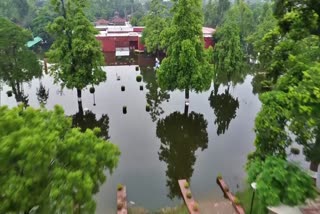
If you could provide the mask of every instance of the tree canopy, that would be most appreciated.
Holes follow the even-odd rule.
[[[175,1],[172,9],[173,17],[171,25],[165,33],[165,40],[167,44],[166,55],[161,64],[160,68],[157,72],[157,76],[161,87],[170,90],[178,89],[181,90],[185,90],[187,100],[189,97],[189,90],[202,91],[209,89],[213,76],[213,70],[207,53],[204,49],[202,28],[203,24],[203,15],[201,9],[201,0],[181,0],[179,1]]]
[[[100,68],[103,63],[103,56],[101,51],[100,44],[95,37],[96,31],[91,23],[86,17],[84,12],[87,2],[86,0],[71,0],[65,1],[61,0],[53,0],[52,3],[56,11],[60,15],[49,26],[49,32],[53,35],[55,40],[48,53],[49,60],[54,64],[51,72],[57,82],[62,82],[63,85],[71,89],[76,88],[78,93],[78,98],[81,98],[81,90],[89,85],[98,84],[106,80],[106,73]]]
[[[36,210],[40,213],[65,213],[84,212],[93,213],[95,209],[95,202],[92,195],[99,190],[99,186],[106,180],[105,169],[112,171],[116,167],[120,153],[117,147],[109,142],[96,136],[101,131],[97,128],[92,130],[88,128],[83,134],[79,129],[71,128],[71,120],[65,117],[63,109],[56,105],[53,111],[49,111],[43,108],[39,109],[34,109],[30,107],[25,109],[21,106],[11,109],[4,107],[0,108],[0,154],[1,159],[0,164],[0,184],[1,198],[0,213],[21,212],[28,213],[32,210]]]
[[[204,5],[204,22],[206,26],[216,27],[220,25],[222,23],[226,13],[229,9],[231,5],[230,1],[228,0],[209,0],[209,2],[208,3]]]
[[[276,26],[269,30],[265,27],[275,25],[265,20],[261,23],[264,25],[260,30],[258,38],[265,32],[260,43],[253,47],[262,52],[259,58],[265,69],[265,76],[271,91],[264,92],[260,97],[262,107],[256,118],[255,125],[256,138],[255,143],[256,151],[248,156],[249,177],[260,180],[262,188],[261,198],[268,204],[274,205],[281,202],[286,204],[295,205],[304,202],[306,198],[315,198],[314,190],[310,177],[298,167],[294,166],[286,161],[288,148],[294,142],[302,145],[307,159],[317,168],[319,164],[319,149],[320,111],[320,52],[319,43],[320,39],[319,28],[319,2],[313,1],[293,1],[279,0],[274,3],[274,13]],[[266,19],[273,18],[267,14]],[[256,173],[252,177],[252,170]]]
[[[159,50],[163,48],[161,44],[161,39],[160,35],[163,30],[167,27],[168,27],[168,21],[166,18],[168,15],[168,10],[161,0],[152,0],[151,3],[150,7],[150,11],[148,13],[144,18],[145,29],[143,31],[142,36],[142,40],[146,47],[148,52],[150,53],[154,53]]]
[[[8,20],[4,18],[0,18],[0,79],[6,83],[11,87],[17,101],[18,102],[23,102],[27,105],[27,96],[23,93],[22,88],[22,82],[26,82],[30,81],[35,77],[40,77],[42,74],[42,70],[38,60],[35,54],[30,50],[26,46],[27,41],[29,41],[32,37],[30,32],[20,27]]]
[[[304,171],[294,164],[290,163],[285,160],[281,158],[273,157],[269,157],[264,161],[257,160],[249,164],[248,173],[248,178],[249,182],[257,182],[257,189],[256,191],[260,202],[266,206],[278,205],[280,203],[291,205],[295,205],[304,203],[306,199],[313,198],[317,196],[317,192],[314,185],[314,182],[310,176]]]

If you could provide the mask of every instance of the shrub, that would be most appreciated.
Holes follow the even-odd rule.
[[[189,199],[193,198],[192,197],[192,195],[190,191],[189,190],[186,194],[186,197]]]
[[[6,92],[8,97],[11,97],[12,95],[12,91],[10,90]]]
[[[240,200],[236,197],[234,198],[234,202],[237,206],[238,205],[240,204]]]
[[[193,206],[193,211],[197,212],[199,209],[199,205],[196,203],[194,203]]]
[[[89,88],[90,93],[92,93],[92,95],[95,91],[95,88],[93,86]]]
[[[222,179],[222,177],[221,173],[218,173],[217,179]]]
[[[123,208],[123,203],[121,202],[120,201],[117,205],[117,209],[120,210]]]
[[[117,190],[120,191],[123,189],[123,185],[122,184],[118,184],[117,186]]]
[[[184,183],[184,186],[187,190],[189,187],[189,183],[187,181]]]
[[[136,76],[136,80],[137,82],[141,82],[142,81],[142,77],[143,76],[140,75]]]
[[[146,106],[146,111],[149,112],[150,110],[150,105],[148,103]]]
[[[300,150],[298,148],[292,147],[291,149],[291,153],[295,155],[296,155],[300,154]]]
[[[127,107],[125,106],[123,106],[123,113],[126,114],[127,112]]]
[[[125,91],[125,86],[121,86],[121,91]]]

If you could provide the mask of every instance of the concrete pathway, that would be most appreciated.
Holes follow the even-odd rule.
[[[236,213],[230,201],[226,199],[222,199],[219,201],[208,201],[210,200],[204,201],[199,201],[199,205],[201,213],[202,214],[236,214]]]

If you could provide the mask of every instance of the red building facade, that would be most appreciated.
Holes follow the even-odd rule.
[[[95,37],[101,42],[102,52],[116,52],[117,56],[117,52],[121,55],[120,51],[127,51],[134,50],[138,52],[144,52],[145,48],[141,41],[141,38],[144,27],[132,27],[128,22],[124,25],[96,25],[96,29],[99,29],[99,34]],[[214,45],[213,42],[212,36],[215,31],[216,30],[212,28],[208,28],[204,27],[203,32],[204,42],[205,48],[207,48]]]

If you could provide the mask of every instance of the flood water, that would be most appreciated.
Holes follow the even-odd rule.
[[[53,79],[46,75],[39,79],[34,79],[28,83],[24,83],[20,93],[28,96],[30,106],[39,107],[37,91],[41,82],[49,92],[46,108],[51,109],[57,104],[64,107],[66,115],[73,117],[73,123],[83,128],[100,126],[104,137],[120,147],[121,153],[119,164],[111,176],[108,173],[107,182],[102,185],[99,193],[95,196],[97,203],[97,214],[115,213],[116,207],[116,187],[119,182],[127,186],[128,201],[134,202],[136,206],[142,206],[153,211],[164,207],[178,205],[181,201],[177,179],[189,179],[194,197],[198,200],[214,200],[223,197],[219,188],[216,184],[216,177],[220,172],[233,191],[243,188],[245,175],[244,167],[248,153],[254,150],[254,119],[260,108],[260,103],[257,96],[252,93],[252,76],[247,75],[242,82],[235,85],[231,83],[222,85],[218,88],[213,86],[208,91],[201,93],[190,93],[190,105],[187,113],[184,107],[184,91],[169,92],[158,89],[155,72],[152,68],[154,64],[154,58],[141,55],[133,57],[132,66],[120,61],[116,66],[107,66],[103,68],[107,73],[107,81],[95,87],[95,93],[91,94],[88,89],[83,91],[83,108],[86,113],[83,117],[79,117],[76,90],[60,89],[59,85],[53,84]],[[8,97],[6,91],[11,90],[10,86],[2,85],[0,105],[17,106],[16,96]],[[139,83],[135,80],[138,74],[143,75],[143,81]],[[150,113],[145,110],[147,102],[151,107]],[[123,114],[122,106],[127,106],[127,114]],[[136,71],[134,64],[140,64],[140,70]],[[121,91],[121,86],[125,86],[125,92]],[[119,75],[121,80],[116,80]],[[144,90],[139,90],[142,85]]]

